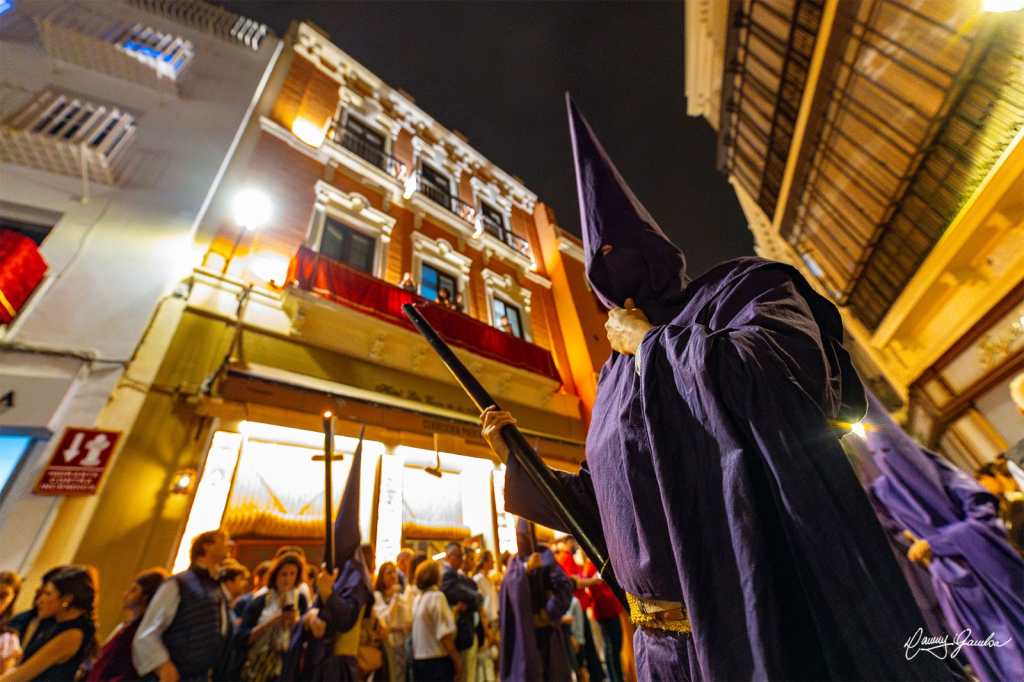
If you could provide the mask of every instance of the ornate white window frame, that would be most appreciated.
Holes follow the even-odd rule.
[[[459,196],[458,190],[462,174],[464,169],[450,158],[441,146],[429,143],[418,135],[413,138],[413,155],[412,164],[415,172],[420,172],[424,161],[448,177],[449,183],[448,193],[455,198]]]
[[[488,320],[492,326],[498,327],[498,321],[493,319],[493,300],[497,298],[513,305],[519,309],[523,331],[524,339],[533,342],[531,302],[532,293],[528,288],[520,286],[510,275],[501,275],[489,269],[485,268],[481,273],[485,288]]]
[[[458,283],[458,293],[462,294],[468,312],[470,273],[473,261],[470,257],[460,253],[444,238],[432,239],[421,232],[415,230],[411,235],[413,249],[412,262],[412,273],[419,286],[421,278],[422,265],[425,263],[449,275],[454,275]]]
[[[343,84],[340,89],[339,109],[335,117],[337,128],[344,130],[345,124],[349,116],[354,116],[360,124],[381,134],[385,139],[385,154],[393,155],[394,146],[401,128],[401,123],[395,120],[386,114],[378,101],[358,94]]]
[[[342,222],[347,226],[373,238],[375,243],[373,273],[374,277],[383,278],[387,261],[387,253],[396,219],[372,206],[366,197],[357,193],[347,193],[319,179],[314,186],[316,198],[306,237],[305,246],[319,252],[322,242],[326,217],[330,216]]]
[[[502,194],[494,184],[486,182],[474,176],[470,180],[473,193],[474,207],[477,211],[477,223],[475,227],[474,239],[479,239],[484,232],[482,203],[486,202],[497,209],[502,213],[504,223],[503,228],[511,232],[512,201]]]

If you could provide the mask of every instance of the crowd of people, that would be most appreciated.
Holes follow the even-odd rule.
[[[24,585],[15,572],[0,572],[0,682],[43,680],[55,682],[78,680],[242,680],[249,682],[302,679],[295,661],[297,633],[306,631],[322,638],[330,619],[319,612],[330,608],[332,592],[338,588],[338,570],[330,573],[308,562],[301,546],[282,546],[272,559],[249,568],[231,557],[233,546],[226,531],[200,533],[192,542],[189,569],[172,576],[161,567],[140,572],[126,588],[121,599],[123,618],[103,641],[98,640],[97,605],[100,576],[89,566],[58,566],[43,575],[31,608],[16,614],[13,608]],[[360,679],[392,682],[431,681],[489,682],[510,677],[502,674],[500,649],[502,637],[501,594],[503,575],[512,558],[450,542],[442,556],[429,557],[405,548],[392,560],[374,568],[374,550],[366,543],[359,550],[372,584],[372,598],[353,625]],[[572,604],[556,625],[564,635],[564,663],[570,680],[622,680],[620,605],[569,537],[554,544],[555,569],[572,581]]]

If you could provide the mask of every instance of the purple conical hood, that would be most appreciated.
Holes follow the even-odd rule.
[[[516,532],[518,555],[525,558],[533,552],[537,551],[537,544],[534,524],[521,516],[516,523]]]
[[[685,283],[685,258],[683,252],[672,243],[630,189],[611,161],[591,128],[567,92],[566,97],[576,176],[587,276],[597,296],[606,307],[622,307],[626,298],[634,298],[636,304],[657,324],[678,311],[678,302]],[[611,253],[602,254],[603,246],[612,246]]]
[[[339,511],[335,521],[334,532],[334,544],[335,566],[341,568],[348,560],[357,556],[357,550],[362,543],[359,522],[361,458],[365,425],[360,433],[358,444],[354,454],[344,489]]]

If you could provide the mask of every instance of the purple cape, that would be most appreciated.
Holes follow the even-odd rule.
[[[870,486],[879,503],[900,527],[927,541],[931,547],[932,558],[928,565],[932,586],[949,628],[948,634],[951,640],[967,630],[971,639],[985,640],[989,635],[1004,646],[963,647],[961,654],[983,681],[1024,680],[1024,562],[1008,542],[997,515],[997,500],[972,479],[933,453],[923,449],[895,424],[872,397],[867,421],[872,428],[865,436],[874,463],[881,473]]]
[[[537,569],[539,580],[532,581],[526,571],[525,559],[517,555],[511,559],[501,585],[500,604],[501,656],[500,660],[501,678],[504,682],[569,682],[571,675],[564,636],[560,621],[571,605],[574,585],[558,564],[549,550],[542,549],[542,567]],[[533,619],[537,597],[553,626],[536,628]],[[543,594],[537,595],[531,591],[531,582],[534,590],[540,589]]]
[[[946,679],[952,676],[941,662],[920,657],[907,662],[902,645],[923,621],[866,497],[828,421],[864,414],[863,391],[841,342],[842,326],[836,309],[816,294],[793,267],[749,257],[723,264],[689,284],[674,318],[654,328],[641,344],[639,375],[633,358],[613,353],[602,370],[587,446],[587,465],[576,475],[561,474],[578,508],[599,518],[615,574],[626,591],[643,597],[684,602],[692,625],[692,637],[638,628],[634,644],[641,679]],[[517,462],[508,461],[506,509],[550,526],[561,527]]]

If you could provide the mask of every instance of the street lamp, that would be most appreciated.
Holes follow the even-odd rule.
[[[270,200],[264,192],[253,188],[247,188],[240,191],[235,197],[232,207],[233,217],[239,228],[237,232],[230,252],[222,267],[222,274],[226,274],[231,262],[234,257],[241,239],[245,232],[258,230],[262,228],[269,222],[272,212],[272,205]]]

